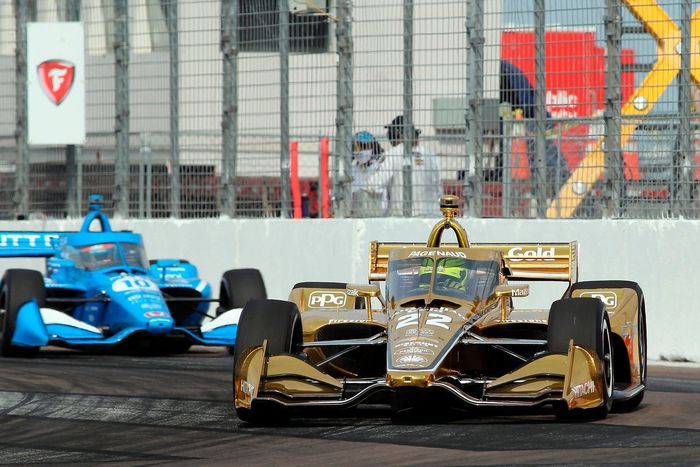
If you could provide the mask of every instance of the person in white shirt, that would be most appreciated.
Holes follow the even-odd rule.
[[[377,174],[384,160],[383,154],[384,150],[372,134],[367,131],[359,131],[353,137],[352,172],[352,183],[351,188],[352,196],[351,217],[379,217],[383,215],[384,193],[383,186],[378,182]]]
[[[416,217],[433,217],[439,215],[439,199],[442,194],[442,187],[440,177],[440,170],[437,158],[430,150],[419,144],[418,139],[421,131],[414,128],[413,148],[410,152],[410,159],[406,159],[404,154],[403,133],[404,118],[402,114],[393,119],[391,123],[385,126],[388,138],[392,147],[387,151],[384,162],[380,167],[378,176],[379,182],[384,188],[384,214],[388,216],[404,216],[403,195],[404,186],[403,179],[404,167],[410,167],[412,193],[411,216]]]

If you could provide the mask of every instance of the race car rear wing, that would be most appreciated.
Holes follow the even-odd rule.
[[[578,242],[574,241],[566,243],[509,243],[505,244],[491,243],[470,243],[470,249],[488,249],[500,251],[504,259],[507,278],[515,280],[566,281],[571,284],[577,281],[578,273]],[[385,242],[371,241],[369,252],[369,281],[382,281],[386,280],[389,252],[396,248],[408,248],[425,247],[425,243],[391,242]],[[457,244],[448,244],[442,243],[439,248],[448,250],[459,248]]]
[[[70,233],[66,232],[25,231],[24,231],[4,231],[0,233],[0,257],[50,257],[57,253],[60,243],[59,239],[64,236]]]

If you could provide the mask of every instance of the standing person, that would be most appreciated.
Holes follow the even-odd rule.
[[[430,150],[419,144],[420,129],[413,128],[412,150],[410,152],[410,160],[404,160],[403,130],[404,120],[403,115],[399,115],[392,120],[390,124],[385,126],[391,147],[387,152],[385,162],[382,166],[380,180],[385,189],[385,214],[391,216],[403,216],[403,171],[405,166],[410,166],[411,170],[412,201],[411,215],[418,217],[431,217],[439,214],[438,201],[442,193],[439,164],[435,155]]]
[[[380,217],[383,212],[383,189],[377,178],[378,172],[384,160],[383,154],[384,150],[372,134],[367,131],[359,131],[353,137],[352,170],[352,184],[351,188],[352,198],[351,217]]]

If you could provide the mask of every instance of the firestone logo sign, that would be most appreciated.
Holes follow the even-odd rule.
[[[37,66],[37,71],[41,87],[49,99],[57,106],[61,104],[68,95],[73,85],[75,74],[75,65],[67,60],[54,59],[45,61]]]

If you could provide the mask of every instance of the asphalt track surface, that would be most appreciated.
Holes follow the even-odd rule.
[[[197,348],[183,356],[88,355],[73,351],[50,350],[31,360],[0,359],[0,464],[89,465],[106,462],[115,465],[421,465],[508,465],[519,464],[616,465],[649,464],[700,465],[700,365],[675,367],[653,365],[649,372],[649,388],[640,409],[630,413],[613,413],[601,422],[558,422],[546,411],[515,414],[499,413],[467,414],[464,418],[427,420],[409,424],[393,425],[386,410],[373,406],[343,415],[298,419],[283,427],[254,427],[237,420],[231,404],[231,357],[221,349]]]

